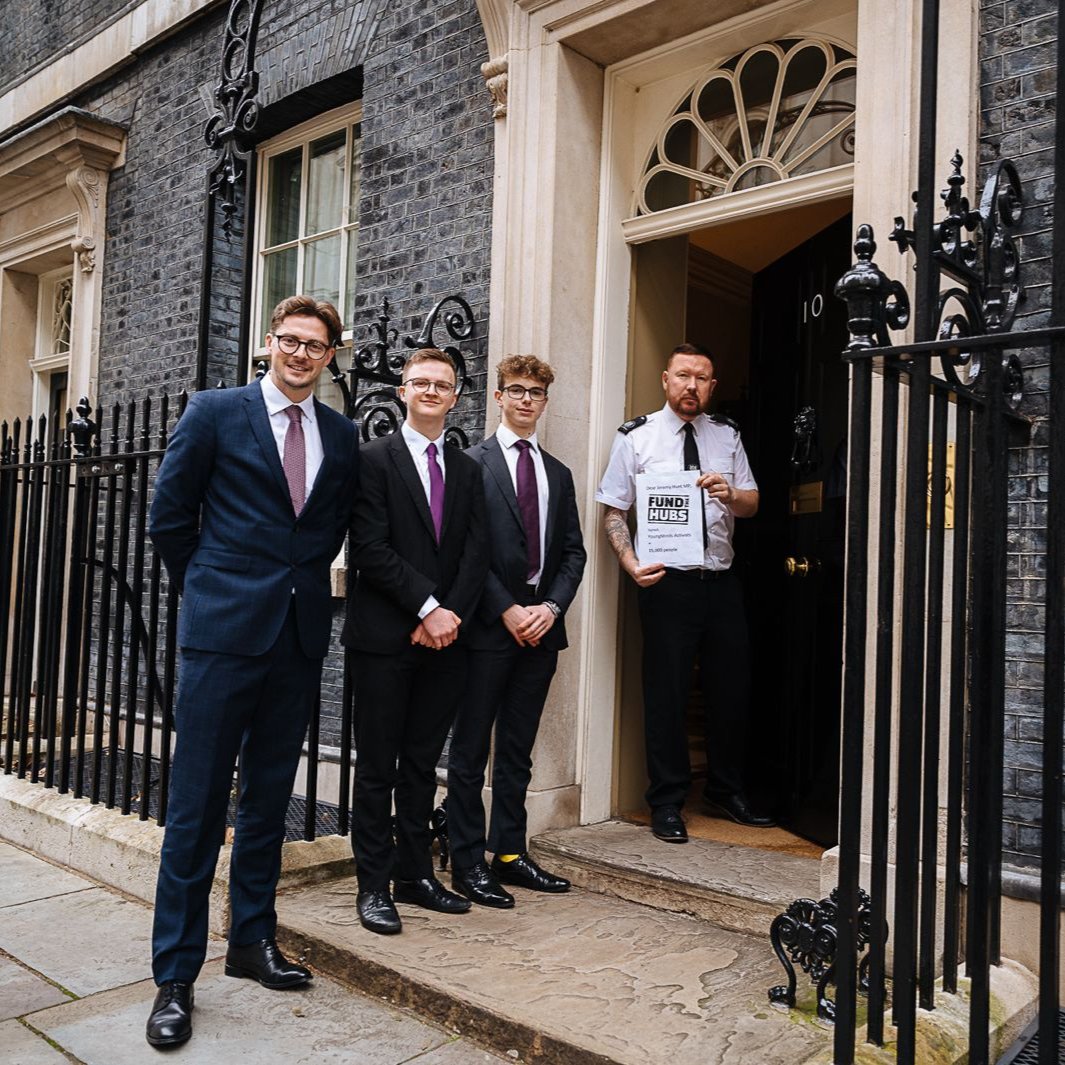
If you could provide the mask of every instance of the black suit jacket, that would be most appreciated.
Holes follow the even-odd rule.
[[[460,449],[446,444],[443,454],[445,466],[445,504],[441,540],[437,545],[429,505],[412,456],[400,431],[365,445],[360,451],[360,481],[351,523],[351,567],[357,570],[349,594],[347,616],[341,639],[346,647],[374,653],[394,654],[410,646],[410,635],[419,623],[418,612],[430,595],[460,617],[460,641],[480,597],[488,564],[485,537],[484,497],[479,466]]]
[[[515,643],[500,619],[504,611],[520,599],[527,584],[527,557],[525,533],[510,472],[499,443],[493,435],[467,452],[480,464],[485,493],[490,555],[490,566],[477,615],[471,623],[469,637],[471,647],[482,649],[503,648]],[[541,448],[541,452],[548,479],[549,499],[543,563],[539,587],[539,598],[553,600],[563,612],[541,642],[545,649],[561,650],[568,646],[564,616],[574,598],[582,578],[586,558],[571,472],[566,466]]]

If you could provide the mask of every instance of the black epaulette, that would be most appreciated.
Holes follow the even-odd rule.
[[[617,428],[620,433],[627,434],[646,423],[648,419],[648,415],[642,415],[627,421]]]
[[[734,419],[722,413],[714,413],[707,416],[714,422],[727,425],[739,432],[739,425]]]

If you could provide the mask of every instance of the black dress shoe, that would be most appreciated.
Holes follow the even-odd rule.
[[[666,842],[675,843],[685,843],[689,840],[686,828],[678,807],[669,805],[656,808],[652,812],[651,830],[655,837]]]
[[[266,939],[243,946],[230,946],[226,952],[225,975],[236,977],[251,977],[268,989],[287,989],[304,985],[312,979],[312,973],[304,967],[286,960],[273,939]]]
[[[371,890],[359,892],[357,896],[357,909],[360,921],[367,930],[380,934],[395,934],[401,932],[402,924],[388,890]]]
[[[776,823],[774,819],[767,816],[755,814],[751,809],[744,795],[737,793],[721,797],[712,798],[708,795],[704,795],[704,801],[709,812],[726,818],[738,824],[750,827],[765,828],[774,827]]]
[[[452,885],[455,891],[477,904],[489,907],[504,909],[513,908],[515,901],[513,896],[503,888],[496,877],[483,861],[465,869],[453,868]]]
[[[508,862],[502,862],[498,856],[493,858],[491,870],[501,882],[537,891],[551,893],[563,893],[569,891],[571,885],[568,880],[549,873],[537,865],[526,852]]]
[[[171,980],[160,985],[146,1027],[146,1038],[148,1043],[154,1047],[176,1046],[185,1043],[192,1034],[191,1012],[194,1006],[193,984]]]
[[[394,884],[394,899],[400,902],[411,903],[433,911],[450,914],[459,914],[468,912],[472,906],[469,900],[449,891],[433,876],[415,880],[397,880]]]

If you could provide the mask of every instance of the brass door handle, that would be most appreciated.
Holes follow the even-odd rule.
[[[786,575],[792,577],[805,578],[811,573],[820,569],[820,562],[816,559],[787,557],[784,561]]]

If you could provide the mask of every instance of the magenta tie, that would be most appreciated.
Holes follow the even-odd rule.
[[[440,541],[444,514],[444,498],[445,486],[442,472],[437,459],[437,447],[435,443],[430,443],[426,450],[428,466],[430,489],[430,507],[437,543]]]
[[[290,497],[295,514],[299,515],[304,505],[306,492],[306,463],[305,440],[301,422],[302,410],[298,405],[292,405],[284,409],[290,423],[285,436],[283,458],[283,468],[288,485]]]
[[[532,458],[531,445],[527,440],[519,439],[514,444],[519,450],[516,481],[517,485],[517,498],[526,537],[528,564],[527,579],[531,581],[541,568],[540,549],[540,524],[538,491],[535,466]]]

